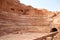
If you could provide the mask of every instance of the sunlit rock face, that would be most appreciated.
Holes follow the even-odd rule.
[[[53,25],[58,24],[60,24],[59,20],[60,22],[60,16],[59,12],[55,12],[49,11],[45,9],[38,9],[31,6],[28,6],[24,4],[20,3],[20,1],[18,0],[0,0],[0,25],[1,23],[0,28],[0,34],[2,35],[8,33],[16,32],[17,31],[29,32],[33,31],[31,32],[35,31],[34,32],[49,32]],[[43,30],[44,31],[42,31],[42,30]]]
[[[1,0],[0,3],[0,10],[3,11],[11,12],[20,13],[24,13],[22,12],[20,11],[23,10],[24,10],[25,6],[24,8],[25,5],[20,3],[20,1],[18,0]]]
[[[57,15],[52,19],[54,19],[53,23],[56,25],[60,25],[60,13],[57,12]]]
[[[18,0],[1,0],[0,3],[0,10],[2,11],[3,10],[4,11],[16,13],[22,14],[33,15],[42,15],[40,14],[45,15],[46,15],[50,17],[54,15],[54,13],[47,11],[49,10],[43,9],[39,9],[38,11],[38,9],[31,6],[27,6],[19,2],[21,1]]]
[[[0,3],[0,7],[3,11],[5,9],[6,10],[10,9],[9,8],[17,6],[19,3],[19,1],[17,0],[1,0]]]

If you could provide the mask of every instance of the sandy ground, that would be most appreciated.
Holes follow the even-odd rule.
[[[47,35],[47,33],[24,33],[22,34],[11,34],[0,37],[0,40],[33,40],[41,37],[45,35]]]

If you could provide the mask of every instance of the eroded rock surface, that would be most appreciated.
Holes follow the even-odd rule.
[[[38,9],[31,6],[28,6],[24,4],[20,3],[20,1],[18,0],[0,0],[0,35],[9,34],[10,33],[17,32],[15,33],[23,32],[50,32],[50,29],[53,27],[57,27],[55,28],[59,29],[60,32],[60,26],[59,28],[60,24],[60,12],[57,12],[49,11],[45,9]],[[42,30],[43,30],[44,31],[42,31]],[[19,31],[20,32],[18,32],[18,31]]]

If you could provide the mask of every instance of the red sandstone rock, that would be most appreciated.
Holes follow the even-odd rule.
[[[60,14],[59,14],[60,12],[52,12],[52,11],[49,11],[45,9],[39,9],[39,10],[38,9],[31,6],[28,6],[20,3],[18,0],[2,0],[0,1],[0,22],[1,24],[11,24],[11,25],[0,25],[0,31],[1,31],[0,34],[2,31],[6,31],[4,33],[6,32],[6,33],[10,33],[14,31],[21,31],[22,30],[22,31],[41,31],[42,32],[43,29],[46,33],[48,29],[47,29],[47,27],[49,28],[48,26],[50,26],[51,24],[54,24],[54,23],[57,24],[58,23],[60,24],[59,20],[60,21]],[[42,28],[41,30],[40,27],[46,27],[46,28]],[[30,26],[27,26],[27,25],[30,25]],[[34,19],[33,17],[35,17]],[[23,18],[22,20],[21,18]],[[2,23],[1,21],[3,21]],[[23,25],[21,26],[21,25]],[[42,25],[40,26],[40,25]],[[5,27],[3,28],[3,27]],[[27,17],[28,17],[28,18]],[[45,18],[44,18],[45,17]],[[54,20],[53,20],[54,19]],[[55,20],[56,20],[56,21]],[[24,26],[25,25],[25,26]],[[46,29],[47,29],[47,30]],[[8,30],[8,31],[7,31]]]

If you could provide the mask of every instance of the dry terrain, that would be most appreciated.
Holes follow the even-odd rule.
[[[0,40],[18,40],[16,39],[23,40],[23,39],[25,40],[27,39],[30,40],[30,36],[31,38],[35,38],[36,37],[34,36],[39,37],[41,35],[46,35],[43,33],[50,33],[51,29],[53,28],[57,28],[58,32],[59,32],[54,39],[56,40],[60,40],[60,11],[52,12],[54,11],[49,11],[45,9],[38,9],[33,7],[29,5],[30,6],[20,3],[20,1],[18,0],[0,0]],[[25,37],[27,38],[25,39],[24,39]],[[30,34],[31,32],[31,36]],[[22,38],[20,38],[21,36]],[[44,34],[41,34],[42,33]],[[38,36],[36,36],[36,35],[37,35]],[[49,38],[49,40],[50,40],[50,39]]]

